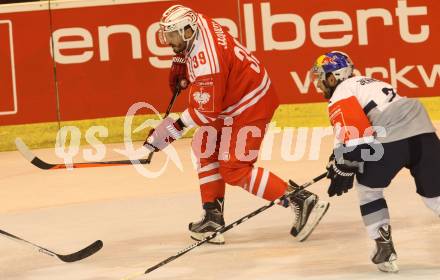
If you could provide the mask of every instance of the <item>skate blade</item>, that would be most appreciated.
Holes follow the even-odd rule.
[[[200,241],[211,235],[213,232],[200,233],[192,232],[191,233],[190,237],[194,240],[196,241]],[[225,240],[223,235],[222,234],[218,234],[216,237],[208,241],[207,243],[219,245],[221,245],[225,244]]]
[[[398,273],[399,271],[399,269],[396,261],[394,260],[386,262],[378,264],[377,265],[378,269],[383,272],[390,273]]]
[[[311,213],[306,224],[302,230],[299,233],[296,238],[298,242],[302,242],[306,240],[310,235],[319,223],[320,221],[326,213],[328,209],[330,204],[327,202],[322,201],[318,201]]]

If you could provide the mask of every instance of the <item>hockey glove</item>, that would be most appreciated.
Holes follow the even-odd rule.
[[[143,145],[149,150],[153,152],[158,152],[156,151],[162,150],[174,141],[182,137],[184,126],[183,122],[179,118],[176,122],[172,117],[166,117],[155,129],[151,129]]]
[[[360,166],[362,163],[351,161],[344,160],[340,161],[336,161],[333,154],[327,166],[327,172],[328,170],[327,176],[331,181],[330,185],[328,189],[328,195],[331,197],[335,195],[339,196],[346,192],[353,187],[354,177],[356,173],[360,170]]]
[[[172,61],[172,65],[169,74],[169,84],[170,88],[173,93],[176,92],[178,86],[182,89],[184,89],[188,87],[189,83],[187,76],[186,60],[185,55],[181,54],[178,54],[173,57]]]

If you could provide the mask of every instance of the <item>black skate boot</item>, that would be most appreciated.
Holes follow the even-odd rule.
[[[379,270],[385,272],[389,272],[396,273],[400,270],[397,265],[397,255],[393,243],[391,233],[391,225],[384,225],[379,228],[379,233],[380,237],[376,241],[376,247],[374,251],[371,259],[374,264],[376,264]]]
[[[299,242],[305,241],[313,231],[327,211],[329,207],[329,203],[321,200],[319,200],[318,196],[306,190],[301,190],[293,193],[289,198],[290,204],[294,212],[295,216],[295,222],[292,227],[290,232],[292,236],[296,237]]]
[[[191,234],[191,238],[197,241],[202,240],[210,235],[215,231],[219,229],[225,225],[223,215],[223,211],[224,199],[220,198],[212,202],[205,203],[203,206],[204,212],[205,212],[200,221],[191,223],[189,225],[189,229]],[[218,234],[216,237],[208,241],[208,243],[217,244],[224,244],[225,242],[223,234]]]

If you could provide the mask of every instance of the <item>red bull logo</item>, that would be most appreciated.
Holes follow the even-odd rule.
[[[335,64],[337,64],[336,59],[335,61],[336,56],[328,57],[330,56],[324,56],[321,62],[322,65]]]

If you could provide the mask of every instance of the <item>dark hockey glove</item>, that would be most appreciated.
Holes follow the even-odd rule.
[[[173,57],[172,61],[172,65],[169,74],[169,86],[170,88],[172,93],[176,92],[178,85],[180,89],[185,89],[188,87],[189,83],[187,76],[186,60],[185,55],[182,54],[178,54]]]
[[[344,193],[349,192],[347,191],[353,187],[354,178],[355,174],[360,170],[360,166],[362,163],[352,161],[342,160],[342,164],[341,161],[336,161],[332,155],[327,166],[327,172],[328,170],[327,176],[331,181],[330,185],[328,189],[328,195],[331,197],[335,195],[340,196]]]

